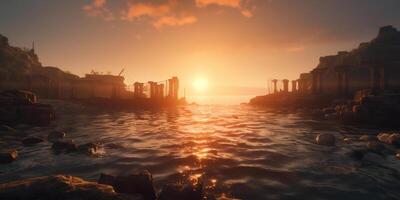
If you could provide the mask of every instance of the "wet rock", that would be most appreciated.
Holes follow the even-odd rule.
[[[381,133],[377,136],[380,142],[381,141],[383,143],[394,145],[400,145],[400,134],[395,133],[389,134],[391,133]]]
[[[54,142],[51,148],[57,153],[65,152],[66,153],[77,151],[78,149],[77,145],[75,144],[73,140],[62,140]]]
[[[116,176],[116,177],[109,175],[105,174],[101,174],[98,183],[103,184],[105,184],[113,186],[116,192],[120,193],[133,194],[141,194],[145,200],[154,200],[156,199],[156,195],[155,190],[153,184],[153,179],[151,174],[147,171],[144,171],[140,173],[127,176]]]
[[[34,145],[45,141],[42,138],[38,137],[26,137],[28,138],[24,138],[22,141],[23,145],[25,146],[29,146]]]
[[[399,160],[400,158],[400,153],[397,153],[396,156]]]
[[[385,149],[385,146],[382,144],[376,141],[369,141],[367,144],[367,150],[371,152],[377,153],[378,154],[382,154]]]
[[[362,135],[359,139],[362,141],[368,142],[369,141],[376,141],[377,139],[377,137],[376,136],[368,135]]]
[[[14,149],[15,150],[11,150],[7,152],[0,152],[0,164],[7,164],[12,162],[16,160],[18,156],[18,151]]]
[[[94,155],[98,154],[99,149],[101,148],[101,144],[100,143],[96,143],[92,142],[91,143],[87,143],[79,146],[78,149],[79,152],[85,153],[90,155]]]
[[[335,136],[331,134],[323,133],[325,134],[318,134],[315,140],[316,140],[316,143],[320,145],[331,146],[335,145]]]
[[[198,184],[194,185],[190,184],[183,184],[178,183],[174,184],[168,184],[164,186],[159,196],[159,200],[203,200],[204,197],[202,184]]]
[[[54,131],[53,131],[49,133],[48,138],[49,141],[54,142],[58,140],[59,140],[63,139],[66,135],[66,133],[61,131],[56,131],[58,130]]]
[[[343,142],[347,144],[351,144],[353,141],[353,139],[351,138],[345,138],[344,137]]]
[[[56,175],[54,176],[49,176],[32,178],[3,184],[0,185],[0,193],[1,199],[20,199],[18,200],[26,199],[55,200],[53,199],[62,200],[84,200],[88,199],[99,200],[143,200],[142,198],[133,196],[128,196],[116,193],[111,186],[86,181],[77,177],[62,175]]]

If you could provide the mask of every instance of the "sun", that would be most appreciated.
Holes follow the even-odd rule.
[[[193,85],[194,89],[198,92],[205,92],[203,91],[207,90],[208,86],[208,80],[204,78],[197,78],[193,83]]]

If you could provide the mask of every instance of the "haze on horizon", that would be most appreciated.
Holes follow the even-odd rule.
[[[127,84],[131,84],[135,81],[164,80],[172,76],[179,76],[183,88],[187,88],[187,94],[205,93],[197,83],[207,81],[207,94],[247,95],[264,93],[269,79],[296,79],[300,73],[309,71],[318,64],[319,57],[354,48],[361,42],[368,41],[376,35],[379,27],[391,24],[400,28],[400,13],[396,11],[400,6],[400,1],[396,0],[219,0],[74,0],[67,1],[55,0],[26,0],[22,1],[4,0],[0,2],[0,33],[8,37],[12,46],[29,47],[34,39],[36,46],[36,51],[43,65],[55,66],[81,76],[93,70],[107,73],[118,74],[122,68],[126,68],[124,74]]]

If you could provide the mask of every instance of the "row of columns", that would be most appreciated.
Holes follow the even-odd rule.
[[[307,89],[307,85],[306,81],[302,80],[303,79],[299,79],[297,80],[292,80],[291,83],[291,91],[294,92],[305,92]],[[289,81],[288,79],[284,79],[282,80],[283,86],[283,92],[289,92]],[[278,81],[277,79],[273,79],[272,81],[273,85],[273,92],[276,93],[278,92],[278,88],[277,87]]]
[[[163,98],[164,96],[164,92],[165,88],[169,88],[168,89],[168,98],[174,99],[178,100],[179,84],[179,79],[176,77],[172,77],[172,78],[167,80],[166,83],[169,86],[165,87],[165,85],[164,84],[160,84],[156,82],[152,81],[148,81],[149,89],[149,94],[150,98]],[[145,97],[144,90],[144,83],[136,82],[134,84],[134,96],[137,97]]]

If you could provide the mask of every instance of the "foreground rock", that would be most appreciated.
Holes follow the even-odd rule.
[[[100,184],[105,184],[113,186],[116,192],[120,193],[133,194],[138,194],[142,195],[145,200],[155,200],[156,198],[156,193],[153,184],[153,179],[151,174],[147,171],[144,171],[140,173],[127,176],[116,176],[116,177],[109,175],[105,174],[101,174],[100,178],[98,182]]]
[[[89,155],[98,155],[99,153],[100,147],[101,149],[101,145],[100,143],[92,142],[91,143],[87,143],[79,146],[78,149],[79,152],[88,154]]]
[[[0,122],[7,124],[22,124],[38,125],[42,126],[49,125],[50,122],[55,119],[55,113],[53,107],[49,105],[37,103],[37,99],[36,95],[29,91],[19,90],[7,90],[0,93]]]
[[[66,134],[65,132],[59,131],[55,130],[57,131],[54,131],[50,132],[48,136],[48,140],[52,142],[55,142],[64,138],[65,138]]]
[[[51,176],[33,178],[7,183],[0,185],[0,195],[1,199],[26,200],[24,199],[35,200],[142,200],[142,198],[133,196],[128,196],[115,193],[114,189],[110,186],[86,181],[76,177],[61,175],[57,175]]]
[[[0,152],[0,164],[7,164],[12,162],[17,159],[18,155],[18,151],[16,150],[11,150],[7,152]]]
[[[331,146],[335,145],[335,136],[331,134],[323,133],[325,134],[318,134],[315,140],[316,140],[316,143],[320,145]]]
[[[377,137],[380,142],[392,145],[400,145],[400,134],[395,133],[389,134],[391,133],[380,133]]]
[[[204,199],[203,190],[202,184],[193,185],[191,184],[182,184],[176,183],[178,184],[169,184],[165,185],[160,194],[159,199],[160,200],[200,200]]]

